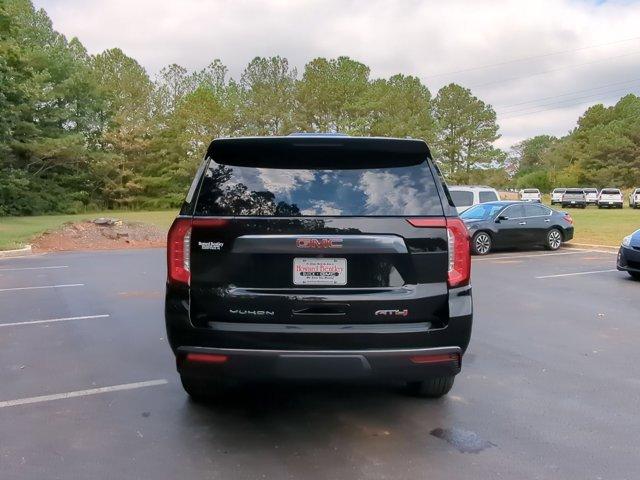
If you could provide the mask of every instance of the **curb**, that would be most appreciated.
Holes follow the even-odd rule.
[[[572,243],[568,242],[570,243],[565,243],[564,242],[563,247],[568,248],[573,248],[582,249],[586,248],[591,249],[603,249],[618,250],[619,246],[602,245],[590,244],[576,243]]]
[[[10,250],[0,250],[0,258],[8,258],[27,255],[32,255],[32,248],[30,244],[20,249]]]

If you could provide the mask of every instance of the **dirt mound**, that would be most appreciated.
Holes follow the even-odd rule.
[[[166,246],[166,231],[155,226],[141,223],[125,222],[117,219],[105,218],[101,218],[78,223],[66,224],[59,230],[46,232],[32,242],[33,249],[37,251],[99,250],[114,249],[162,247]]]

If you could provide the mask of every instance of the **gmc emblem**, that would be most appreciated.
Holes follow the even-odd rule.
[[[343,239],[319,238],[297,238],[296,241],[296,246],[299,248],[325,249],[334,248],[342,248]]]

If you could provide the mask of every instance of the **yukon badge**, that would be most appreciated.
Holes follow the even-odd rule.
[[[299,248],[326,249],[342,248],[342,244],[343,240],[340,238],[297,238],[296,241],[296,246]]]
[[[378,316],[408,316],[408,309],[398,310],[399,309],[394,309],[392,310],[379,310],[375,311],[375,315]]]
[[[273,316],[276,314],[272,311],[254,310],[238,310],[230,309],[229,311],[230,313],[235,315],[254,316]]]
[[[209,250],[220,251],[223,245],[224,245],[223,242],[198,242],[198,244],[202,250]]]

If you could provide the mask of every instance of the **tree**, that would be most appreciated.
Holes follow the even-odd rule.
[[[546,135],[539,135],[529,139],[523,140],[512,147],[510,156],[512,160],[517,166],[517,174],[525,174],[544,167],[544,156],[557,141],[557,137]]]
[[[279,135],[290,133],[292,128],[292,115],[295,108],[295,88],[297,73],[296,69],[290,67],[287,59],[277,56],[268,58],[256,57],[250,62],[241,75],[240,84],[243,100],[240,114],[244,120],[244,129],[247,134],[260,135]]]
[[[472,95],[471,91],[455,84],[449,84],[439,90],[434,102],[434,114],[438,131],[435,145],[441,162],[452,180],[469,182],[472,169],[480,167],[486,167],[502,162],[505,155],[491,144],[500,137],[495,112],[491,107]]]
[[[435,124],[431,110],[431,96],[429,91],[417,77],[407,76],[397,74],[387,80],[379,79],[371,83],[364,110],[369,110],[370,120],[366,133],[373,136],[409,137],[423,139],[431,143],[435,136]]]
[[[363,101],[369,87],[369,68],[365,65],[346,57],[339,57],[335,59],[317,58],[306,64],[302,79],[298,84],[296,97],[298,106],[295,116],[295,122],[298,130],[317,132],[339,132],[351,134],[358,134],[367,130],[367,122],[363,112]]]

